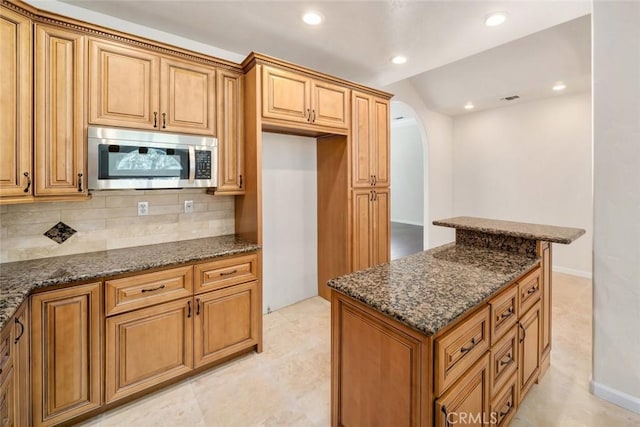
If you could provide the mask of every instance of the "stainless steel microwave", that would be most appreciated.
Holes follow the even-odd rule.
[[[133,189],[155,189],[209,187],[217,187],[218,149],[216,138],[159,132],[132,130],[114,128],[90,126],[88,130],[88,185],[90,190]]]

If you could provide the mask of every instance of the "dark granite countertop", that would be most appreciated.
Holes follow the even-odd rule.
[[[426,335],[433,335],[457,318],[494,294],[504,286],[536,265],[539,258],[513,252],[503,251],[474,246],[452,243],[333,279],[327,283],[330,287],[362,302],[373,309],[391,317]]]
[[[126,248],[81,254],[7,263],[0,264],[0,329],[4,325],[27,296],[35,289],[81,281],[97,279],[120,274],[140,271],[160,267],[168,267],[189,262],[256,251],[260,246],[242,240],[233,235],[222,236]]]
[[[517,222],[462,216],[457,217],[433,221],[434,225],[442,226],[465,230],[523,238],[535,240],[549,241],[554,243],[569,244],[585,233],[584,229],[576,228]]]

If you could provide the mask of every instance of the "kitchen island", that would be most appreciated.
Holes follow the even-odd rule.
[[[585,233],[581,229],[509,222],[466,217],[457,217],[433,223],[456,228],[456,242],[331,280],[327,283],[332,290],[332,425],[447,425],[456,424],[479,425],[507,425],[531,386],[539,380],[549,366],[551,343],[551,242],[568,244]]]

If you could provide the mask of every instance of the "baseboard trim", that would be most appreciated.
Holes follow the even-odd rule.
[[[594,395],[630,411],[640,414],[640,398],[635,397],[620,391],[591,380],[590,383],[590,392]]]
[[[592,279],[592,272],[590,271],[586,271],[578,270],[560,266],[553,265],[552,270],[553,268],[553,271],[567,274],[585,278]]]
[[[423,226],[423,224],[418,222],[406,220],[399,220],[391,219],[391,221],[389,222],[395,223],[399,223],[418,226]]]

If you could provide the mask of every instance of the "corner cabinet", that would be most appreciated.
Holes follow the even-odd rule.
[[[32,128],[33,124],[32,111],[32,24],[30,19],[0,5],[0,73],[2,77],[0,81],[0,147],[0,197],[18,200],[31,198],[32,193]]]
[[[102,400],[102,359],[101,352],[102,332],[101,309],[102,303],[100,282],[41,293],[32,296],[31,331],[32,369],[32,420],[34,426],[48,426],[58,424],[100,407]]]
[[[87,178],[86,171],[84,98],[85,90],[84,78],[85,74],[85,38],[82,34],[41,24],[35,24],[35,92],[34,96],[35,124],[35,196],[77,195],[84,196],[88,195],[86,183]]]
[[[215,68],[169,57],[162,56],[146,50],[104,40],[90,38],[89,46],[89,123],[143,129],[189,133],[205,135],[215,135]]]
[[[219,167],[218,186],[215,194],[243,194],[245,190],[244,153],[244,130],[243,125],[244,103],[243,93],[244,79],[242,74],[224,70],[217,70],[217,89],[218,99],[217,103],[218,119],[218,159]]]
[[[390,189],[377,189],[375,190],[353,190],[352,195],[352,210],[353,214],[352,237],[352,270],[356,271],[389,261],[390,257]]]
[[[353,164],[352,171],[352,187],[388,187],[390,183],[389,165],[390,159],[389,101],[358,92],[353,92],[352,97],[352,129],[351,127]]]

